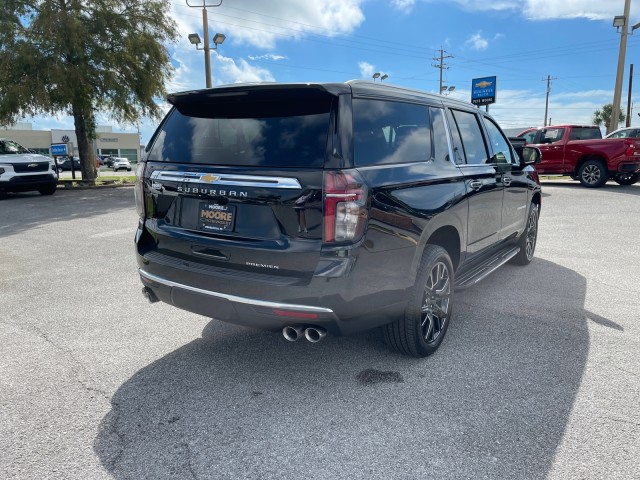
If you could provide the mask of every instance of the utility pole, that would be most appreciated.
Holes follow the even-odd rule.
[[[203,31],[204,39],[205,68],[206,82],[206,88],[212,88],[211,79],[211,73],[210,50],[210,42],[208,30],[208,22],[207,7],[218,7],[222,4],[222,0],[219,0],[219,3],[215,4],[207,4],[206,0],[202,0]],[[186,4],[190,7],[195,8],[200,8],[200,5],[191,5],[188,0],[186,0]]]
[[[628,89],[627,109],[626,116],[626,124],[625,122],[626,127],[631,127],[631,101],[632,91],[633,73],[633,69],[634,65],[630,64],[629,82]]]
[[[627,41],[629,18],[631,0],[625,0],[624,13],[624,24],[622,28],[619,53],[616,79],[611,117],[609,124],[607,127],[607,134],[617,129],[619,121],[622,84],[623,80],[625,59]]]
[[[450,68],[444,63],[444,59],[449,58],[453,58],[453,55],[445,55],[446,51],[441,48],[439,51],[441,56],[433,58],[433,60],[440,63],[434,64],[431,65],[440,70],[439,75],[439,92],[441,96],[443,94],[442,90],[443,84],[443,70]]]
[[[545,105],[544,126],[547,126],[548,110],[549,98],[551,90],[551,81],[557,79],[557,77],[553,77],[552,79],[550,75],[548,75],[547,80],[546,101]]]

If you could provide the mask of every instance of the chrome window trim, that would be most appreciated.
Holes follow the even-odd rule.
[[[247,175],[227,174],[208,172],[181,172],[157,170],[151,174],[151,180],[160,181],[171,181],[183,183],[194,183],[216,185],[223,185],[253,187],[284,189],[301,189],[301,184],[296,178]]]
[[[296,310],[296,311],[327,314],[335,315],[332,309],[303,305],[274,302],[253,299],[215,292],[190,286],[169,280],[149,273],[139,268],[138,269],[140,276],[152,281],[166,286],[184,289],[193,292],[228,300],[232,302],[270,308]]]

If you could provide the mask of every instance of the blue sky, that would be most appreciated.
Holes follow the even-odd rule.
[[[340,82],[355,78],[370,79],[373,72],[387,73],[386,83],[435,92],[439,89],[439,70],[433,66],[441,48],[453,57],[445,59],[444,84],[457,87],[450,96],[469,102],[472,78],[498,76],[497,102],[490,106],[490,112],[504,128],[524,127],[543,124],[547,74],[552,77],[549,113],[552,123],[590,123],[594,109],[612,101],[620,38],[612,24],[613,16],[623,14],[624,0],[258,0],[223,0],[222,6],[208,9],[210,36],[217,32],[226,34],[226,40],[212,55],[212,85],[251,81],[304,82]],[[187,35],[195,31],[202,37],[202,8],[189,8],[184,0],[171,0],[172,15],[177,23],[180,40],[169,47],[176,70],[167,91],[204,88],[204,55],[188,42]],[[626,109],[629,63],[636,62],[634,84],[640,89],[640,33],[640,29],[628,40],[622,105]],[[33,122],[36,129],[73,128],[72,119],[62,115],[56,118],[25,119]],[[157,122],[147,119],[141,124],[142,144],[149,140]],[[116,131],[136,131],[136,126],[115,124],[103,116],[98,123],[114,125]],[[640,2],[636,0],[631,12],[631,25],[640,21]],[[640,111],[640,93],[632,95],[636,113]],[[634,112],[632,125],[640,125],[640,117]]]

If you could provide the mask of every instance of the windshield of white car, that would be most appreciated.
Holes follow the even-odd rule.
[[[0,140],[0,154],[27,154],[31,152],[17,143],[9,140]]]

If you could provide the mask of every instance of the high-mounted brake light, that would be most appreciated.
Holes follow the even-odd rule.
[[[367,198],[367,188],[358,172],[354,170],[347,170],[343,171],[326,171],[324,178],[324,243],[355,241],[359,240],[363,233],[367,218],[366,202]]]

